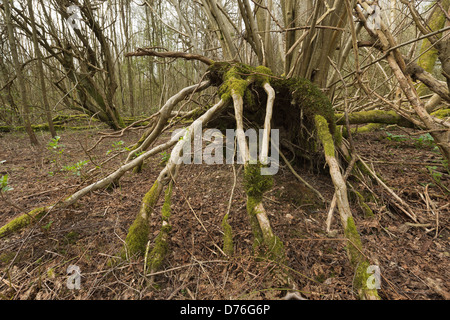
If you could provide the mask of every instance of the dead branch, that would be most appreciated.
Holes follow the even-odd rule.
[[[149,48],[137,48],[135,52],[130,52],[125,54],[126,57],[139,56],[154,56],[164,58],[180,58],[188,60],[197,60],[202,62],[208,65],[213,65],[214,61],[204,56],[198,54],[194,54],[182,52],[158,52],[153,50]]]

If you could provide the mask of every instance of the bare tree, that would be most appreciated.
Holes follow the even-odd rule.
[[[29,12],[32,31],[32,35],[33,43],[35,54],[37,58],[37,62],[38,72],[41,90],[42,96],[42,100],[49,127],[49,130],[52,136],[56,138],[57,134],[53,124],[52,116],[49,103],[47,96],[47,91],[45,82],[45,78],[42,60],[42,54],[39,48],[37,33],[32,0],[27,0],[28,8]]]
[[[13,60],[14,67],[16,72],[16,76],[18,81],[18,85],[21,97],[22,109],[22,115],[25,125],[26,130],[30,139],[31,145],[38,145],[39,143],[31,127],[30,118],[30,112],[28,102],[27,90],[24,77],[22,71],[23,66],[20,64],[16,42],[16,38],[14,32],[14,27],[12,22],[10,5],[8,1],[5,1],[3,4],[8,33],[8,38],[10,46],[11,55]]]

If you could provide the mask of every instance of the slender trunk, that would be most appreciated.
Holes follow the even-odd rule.
[[[42,60],[42,54],[39,48],[34,15],[32,0],[27,0],[28,7],[33,36],[33,44],[35,52],[37,59],[37,64],[40,84],[42,95],[43,104],[50,131],[52,137],[56,137],[57,135],[52,119],[52,116],[47,96],[47,92],[45,84],[44,72]]]
[[[128,53],[130,50],[130,43],[132,31],[132,25],[130,17],[131,11],[131,5],[128,1],[125,5],[122,0],[122,7],[121,14],[124,36],[125,45],[125,49]],[[127,74],[129,90],[129,108],[132,118],[135,114],[134,88],[134,83],[133,79],[131,59],[126,59],[127,67]]]
[[[10,6],[9,1],[4,1],[3,4],[5,12],[8,36],[11,52],[16,73],[21,97],[23,118],[26,130],[29,136],[32,145],[40,145],[31,127],[29,115],[30,110],[29,109],[27,93],[25,82],[22,72],[22,67],[20,64],[15,40],[14,31],[13,25],[11,19],[11,10]]]

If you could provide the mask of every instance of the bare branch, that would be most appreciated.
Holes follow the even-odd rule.
[[[125,55],[126,57],[139,56],[154,56],[164,58],[180,58],[188,60],[197,60],[202,62],[208,65],[213,65],[214,61],[204,56],[198,54],[194,54],[182,52],[158,52],[148,48],[137,48],[137,51],[135,52],[126,53]]]

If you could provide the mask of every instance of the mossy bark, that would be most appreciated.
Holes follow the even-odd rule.
[[[149,224],[147,220],[140,215],[139,214],[130,227],[127,236],[125,240],[125,249],[121,256],[123,258],[127,258],[131,257],[135,255],[141,255],[145,253],[146,246],[148,241],[149,231]]]
[[[228,214],[226,214],[222,220],[222,228],[224,233],[223,238],[223,250],[225,254],[229,257],[233,256],[234,252],[233,233],[232,228],[228,221]]]
[[[346,225],[344,232],[347,239],[347,251],[351,264],[355,271],[355,274],[353,284],[354,288],[357,292],[360,299],[375,300],[379,300],[380,298],[376,289],[369,288],[367,284],[370,276],[368,272],[368,268],[370,264],[366,257],[362,254],[362,245],[353,217],[348,217]]]
[[[264,89],[264,84],[268,84],[274,89],[273,114],[271,123],[272,127],[280,130],[280,136],[297,146],[301,147],[301,151],[293,150],[299,158],[315,167],[321,167],[316,141],[312,139],[315,128],[314,117],[318,113],[328,120],[332,134],[338,133],[335,127],[334,113],[331,102],[323,92],[309,80],[300,78],[286,78],[273,75],[270,69],[262,66],[254,67],[237,63],[216,62],[208,68],[208,78],[213,86],[219,86],[219,93],[222,98],[231,100],[233,90],[237,96],[241,93],[244,102],[243,117],[252,123],[262,127],[265,122],[268,94]],[[222,117],[221,121],[227,122],[227,129],[235,124],[235,119],[231,117]]]
[[[150,190],[144,195],[139,213],[133,223],[130,227],[125,241],[125,251],[121,254],[122,258],[126,257],[130,257],[134,255],[143,255],[145,252],[148,240],[149,232],[149,227],[148,218],[152,215],[154,206],[156,205],[162,191],[163,185],[157,180],[156,180]]]
[[[385,125],[381,123],[370,123],[368,124],[363,126],[352,128],[350,130],[351,134],[358,134],[372,132],[382,128]],[[338,131],[342,129],[342,136],[346,138],[349,136],[348,133],[346,126],[338,126]]]
[[[439,55],[439,51],[428,39],[424,39],[420,48],[420,53],[418,61],[418,65],[422,68],[429,73],[433,74],[434,67],[437,59]],[[439,7],[440,6],[435,6],[427,22],[427,24],[431,31],[436,31],[444,27],[446,20],[446,16]],[[419,96],[426,94],[428,90],[427,86],[420,84],[417,89]],[[444,0],[439,2],[442,7],[444,11],[448,12],[450,5],[450,0]]]
[[[441,109],[436,111],[432,113],[431,114],[431,115],[436,117],[440,119],[443,119],[447,117],[450,117],[450,109]]]
[[[162,225],[159,233],[154,242],[153,248],[147,256],[146,262],[148,269],[151,273],[158,271],[164,260],[167,254],[168,250],[168,239],[170,232],[172,228],[169,221],[171,214],[171,208],[172,182],[170,182],[168,187],[166,190],[164,203],[162,209]]]
[[[373,110],[368,111],[363,111],[350,113],[348,114],[349,124],[365,124],[369,123],[388,124],[396,124],[400,126],[407,127],[414,127],[414,124],[399,115],[395,111]],[[341,113],[337,113],[335,116],[337,125],[345,125],[345,116]]]
[[[254,238],[254,249],[261,254],[263,254],[270,259],[280,263],[284,263],[285,257],[284,246],[282,242],[273,232],[268,221],[265,210],[262,204],[262,200],[264,193],[272,187],[273,183],[272,175],[261,175],[261,165],[259,164],[248,164],[244,170],[244,188],[247,195],[247,209]]]
[[[37,208],[27,213],[21,215],[17,217],[2,227],[0,229],[0,238],[11,234],[17,232],[30,225],[40,220],[48,211],[48,207],[40,207],[42,208]]]
[[[363,195],[352,187],[352,189],[351,191],[355,194],[359,205],[364,214],[365,217],[374,217],[374,214],[370,207],[367,204],[365,199]]]
[[[345,235],[348,240],[347,251],[348,257],[352,266],[355,270],[354,287],[357,291],[360,299],[379,299],[376,289],[368,288],[367,283],[368,276],[367,269],[369,263],[367,259],[362,253],[362,246],[360,237],[358,233],[353,219],[348,200],[346,184],[340,171],[339,165],[335,157],[335,149],[333,139],[326,119],[320,115],[316,115],[315,119],[317,131],[317,135],[323,146],[326,160],[330,170],[330,174],[335,188],[335,192],[341,221]]]

